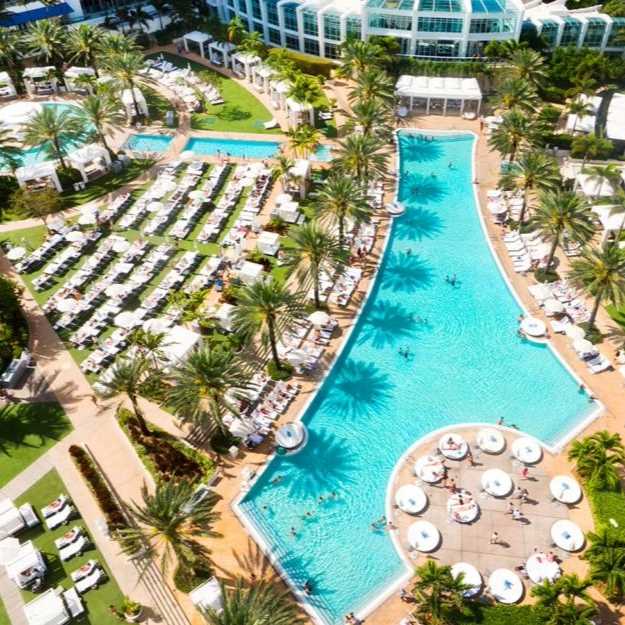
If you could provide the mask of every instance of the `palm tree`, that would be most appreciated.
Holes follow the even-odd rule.
[[[366,70],[372,67],[379,67],[389,60],[389,57],[382,47],[375,43],[359,39],[349,39],[342,45],[341,56],[341,64],[337,72],[340,75],[345,78],[356,77]]]
[[[18,29],[0,28],[0,66],[8,72],[16,89],[20,81],[21,70],[23,66],[22,59],[22,49],[24,43]]]
[[[515,78],[519,78],[525,80],[531,85],[536,88],[540,87],[547,81],[548,77],[545,61],[541,54],[531,48],[523,47],[518,47],[509,54],[508,59],[511,65],[512,74]]]
[[[290,292],[285,284],[274,280],[262,280],[241,288],[238,293],[238,304],[234,311],[234,325],[247,336],[252,336],[259,332],[262,345],[269,345],[275,367],[279,370],[283,368],[278,354],[277,343],[285,333],[293,329],[296,322],[304,316],[303,296],[302,292]]]
[[[621,532],[608,527],[602,527],[595,533],[590,531],[587,536],[591,544],[582,557],[590,562],[590,577],[593,582],[602,584],[608,599],[613,602],[621,602],[625,594],[625,539]]]
[[[288,590],[279,588],[274,584],[266,580],[261,580],[248,587],[243,579],[239,578],[231,589],[222,585],[221,591],[223,607],[218,611],[211,608],[204,610],[204,616],[209,625],[250,625],[254,624],[289,625],[303,625],[304,621]]]
[[[315,307],[318,310],[321,306],[319,294],[322,272],[332,275],[346,263],[347,257],[337,239],[325,229],[321,227],[317,221],[313,220],[304,224],[292,227],[289,232],[289,236],[293,244],[288,253],[288,262],[297,272],[297,277],[303,285],[307,286],[312,283]]]
[[[451,571],[451,567],[447,565],[440,566],[433,560],[429,560],[424,564],[418,567],[415,572],[417,579],[413,587],[413,593],[416,605],[413,615],[421,622],[430,625],[452,625],[457,622],[458,617],[464,612],[466,601],[463,594],[469,587],[464,583],[462,574],[455,578]]]
[[[211,528],[219,516],[214,510],[218,498],[214,492],[210,491],[200,500],[192,500],[196,486],[184,478],[178,481],[171,480],[158,483],[153,494],[149,492],[145,483],[141,490],[142,500],[141,504],[134,502],[129,506],[129,511],[137,526],[120,530],[124,554],[134,555],[144,547],[150,555],[161,554],[160,567],[165,574],[170,568],[171,564],[175,562],[186,571],[193,570],[197,567],[206,568],[209,563],[209,551],[195,539],[201,537],[215,537],[219,535]]]
[[[67,34],[66,30],[58,20],[50,19],[44,19],[30,23],[23,38],[23,42],[26,48],[31,54],[40,59],[55,66],[55,67],[60,72],[63,61],[63,53],[65,46]]]
[[[106,140],[106,135],[120,128],[123,124],[125,118],[119,106],[119,101],[109,97],[98,95],[88,95],[81,101],[81,116],[84,124],[93,126],[93,133],[96,139],[102,144],[113,158],[114,155]]]
[[[65,158],[70,147],[83,133],[83,128],[80,119],[69,110],[43,106],[40,110],[30,117],[23,127],[23,133],[24,141],[27,145],[34,146],[42,145],[44,150],[53,158],[59,160],[63,168],[68,168]]]
[[[133,346],[140,356],[148,362],[148,365],[154,369],[158,369],[166,358],[166,348],[170,345],[166,340],[166,334],[163,332],[156,332],[139,328],[132,332],[128,340],[129,344]]]
[[[489,145],[508,158],[512,163],[516,160],[518,149],[534,146],[540,134],[536,122],[530,117],[518,109],[514,109],[504,113],[502,123],[493,131],[489,139]]]
[[[353,134],[339,142],[338,155],[334,162],[342,171],[354,177],[364,186],[372,181],[384,179],[388,168],[388,152],[385,142],[374,136],[362,134]]]
[[[354,178],[338,172],[332,172],[316,194],[316,201],[318,214],[321,220],[331,226],[338,226],[338,241],[340,249],[345,249],[345,223],[348,218],[357,223],[368,223],[373,209],[368,202],[362,185]]]
[[[185,421],[208,428],[211,432],[225,430],[223,416],[227,413],[238,415],[237,396],[242,397],[241,392],[249,387],[249,373],[243,361],[229,350],[214,348],[205,345],[194,351],[182,362],[173,369],[171,376],[173,387],[168,394],[167,401],[177,415]]]
[[[144,115],[139,108],[136,98],[135,88],[137,89],[138,76],[144,65],[144,60],[142,55],[137,52],[122,52],[114,54],[108,56],[106,60],[106,68],[117,81],[123,89],[129,89],[131,94],[135,113],[139,119],[143,119]]]
[[[585,101],[580,97],[576,97],[569,102],[566,107],[566,112],[571,115],[575,116],[574,124],[572,129],[572,133],[575,133],[577,124],[580,118],[594,114],[594,108],[589,102]]]
[[[572,241],[585,244],[591,240],[595,231],[594,221],[591,215],[590,207],[585,199],[572,192],[559,190],[554,192],[547,192],[542,194],[536,211],[529,224],[532,229],[538,230],[545,241],[552,244],[544,272],[549,272],[553,263],[557,247],[561,244],[563,236]]]
[[[312,106],[323,96],[323,91],[317,77],[299,73],[293,80],[286,96],[299,103]]]
[[[139,51],[139,47],[134,37],[126,34],[115,32],[107,32],[107,34],[103,37],[101,45],[103,54],[106,59],[114,55],[120,54],[137,52]]]
[[[582,580],[575,574],[566,574],[553,583],[547,580],[533,587],[531,591],[532,596],[536,598],[536,609],[541,616],[541,622],[545,622],[551,625],[591,625],[593,616],[597,613],[594,602],[590,597],[587,591],[591,584],[591,580]]]
[[[604,137],[593,134],[584,134],[574,137],[572,144],[572,153],[578,156],[583,154],[582,171],[585,167],[587,161],[599,158],[605,158],[611,153],[614,148],[613,142]]]
[[[600,431],[581,440],[576,440],[572,444],[567,458],[576,461],[576,471],[594,487],[603,490],[616,490],[620,484],[620,472],[625,463],[625,449],[618,434],[612,434],[605,431]]]
[[[243,22],[239,16],[234,16],[227,24],[226,32],[228,41],[235,44],[239,44],[243,38],[246,31],[245,27]]]
[[[306,158],[310,153],[314,151],[319,144],[322,136],[320,132],[308,124],[304,124],[294,129],[288,130],[287,135],[289,138],[289,146],[296,156]]]
[[[70,60],[82,63],[94,69],[96,77],[99,77],[98,68],[98,56],[101,51],[102,40],[105,35],[104,30],[97,26],[84,23],[70,30],[67,42],[67,48],[70,54]]]
[[[538,107],[540,101],[536,90],[527,80],[520,78],[511,78],[504,81],[498,90],[498,96],[497,101],[504,109],[509,110],[515,108],[530,113],[534,112]]]
[[[261,33],[257,31],[253,31],[245,34],[241,42],[238,47],[238,50],[245,53],[260,56],[264,56],[266,52],[266,47],[263,39]]]
[[[12,129],[4,125],[4,123],[0,122],[0,169],[7,169],[13,172],[21,165],[21,161],[22,151],[19,146],[16,139],[12,134]]]
[[[501,179],[500,184],[506,190],[519,190],[523,192],[523,202],[519,218],[519,223],[523,223],[529,202],[533,197],[536,191],[547,191],[556,189],[560,182],[560,174],[557,162],[543,151],[533,150],[524,153],[514,162],[510,166]]]
[[[360,132],[365,135],[375,135],[379,137],[388,138],[392,132],[394,121],[394,117],[392,111],[388,105],[378,100],[374,99],[370,100],[359,101],[352,106],[352,111],[353,115],[348,122],[347,126],[349,130],[356,130],[360,127]]]
[[[291,169],[294,165],[294,161],[285,155],[281,153],[277,157],[275,163],[273,167],[273,173],[280,181],[282,189],[284,190],[288,182],[290,174]]]
[[[352,103],[356,101],[361,102],[376,100],[388,105],[392,105],[395,100],[395,84],[392,78],[385,72],[377,67],[374,66],[366,68],[357,74],[353,88],[349,91],[349,99]]]
[[[127,359],[117,359],[109,370],[110,374],[101,379],[99,383],[103,390],[102,394],[105,398],[125,393],[132,405],[134,414],[143,435],[147,437],[151,434],[142,411],[139,405],[138,398],[143,386],[155,373],[145,358],[136,358],[131,360]]]

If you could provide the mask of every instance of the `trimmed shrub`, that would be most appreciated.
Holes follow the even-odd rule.
[[[276,365],[273,360],[270,360],[267,365],[267,372],[271,379],[275,381],[283,381],[287,380],[291,378],[294,370],[293,366],[288,363],[283,362],[280,368],[276,367]]]
[[[0,276],[0,369],[3,370],[10,362],[14,358],[18,357],[27,344],[29,335],[28,326],[19,302],[19,288],[15,283],[7,278]]]
[[[286,55],[296,66],[299,70],[305,73],[326,78],[330,78],[333,70],[338,66],[328,60],[313,56],[289,50],[286,50]],[[273,50],[280,50],[281,55],[283,48],[276,48],[269,50],[270,57]]]
[[[199,566],[199,564],[196,568],[190,569],[180,566],[177,567],[173,579],[175,587],[180,591],[187,594],[203,583],[209,580],[213,575],[211,570],[207,567]]]

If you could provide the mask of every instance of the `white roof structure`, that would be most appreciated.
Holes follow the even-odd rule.
[[[590,174],[580,173],[576,177],[576,182],[587,197],[610,197],[614,195],[616,191],[610,181],[604,177]]]
[[[43,105],[39,102],[25,101],[20,100],[2,107],[0,110],[0,115],[4,124],[12,129],[13,136],[19,131],[20,127],[26,123],[34,115],[43,109]]]
[[[24,527],[25,523],[22,516],[17,508],[10,499],[5,499],[0,501],[0,539],[10,536]]]
[[[578,98],[582,103],[590,105],[594,112],[590,115],[579,116],[574,114],[567,115],[566,131],[578,131],[586,133],[591,133],[595,131],[596,117],[597,112],[602,101],[602,97],[596,96],[592,97],[582,93]]]
[[[165,347],[164,351],[168,365],[175,365],[184,359],[196,346],[201,340],[201,336],[197,333],[177,324],[165,333],[164,340]]]
[[[18,184],[22,187],[26,186],[28,182],[44,179],[51,179],[57,191],[62,192],[62,187],[56,169],[56,164],[51,161],[44,161],[46,162],[37,163],[32,165],[20,167],[16,169],[15,173]]]
[[[5,567],[8,577],[20,587],[23,587],[23,582],[21,578],[22,573],[34,567],[40,567],[43,571],[47,568],[40,552],[30,540],[20,545],[14,557],[11,561],[5,563]]]
[[[222,303],[214,314],[214,316],[217,320],[222,328],[227,331],[233,331],[233,325],[232,314],[235,308],[233,304],[226,303]]]
[[[16,89],[10,76],[7,71],[2,71],[4,72],[0,72],[0,97],[13,97],[17,95]]]
[[[48,78],[52,74],[53,74],[55,70],[54,66],[44,66],[40,67],[28,67],[23,70],[23,78],[28,79],[37,80],[35,79]]]
[[[264,268],[261,264],[245,261],[238,272],[238,276],[242,282],[248,285],[253,284],[262,279]]]
[[[306,159],[297,159],[289,171],[289,175],[296,178],[306,179],[310,173],[311,169],[311,162]]]
[[[80,76],[85,75],[95,76],[95,72],[94,68],[90,67],[70,66],[64,73],[65,78],[76,78]]]
[[[50,589],[29,602],[23,607],[26,618],[29,625],[63,625],[70,620],[70,616],[62,599],[53,589]]]
[[[212,36],[206,33],[198,31],[192,31],[185,34],[183,38],[201,45],[206,42],[212,41]]]
[[[189,595],[193,604],[197,607],[203,610],[210,609],[220,612],[223,608],[223,602],[221,588],[219,583],[215,578],[211,578],[190,592]]]
[[[396,95],[407,97],[476,100],[482,100],[482,93],[476,78],[435,77],[402,75],[398,80],[395,87]]]
[[[269,231],[262,231],[257,240],[257,247],[262,253],[272,255],[276,254],[280,246],[280,237],[277,233]]]
[[[107,166],[111,164],[111,156],[104,146],[99,144],[91,143],[71,152],[68,157],[72,165],[79,170],[85,182],[89,182],[86,170],[91,164],[95,164],[99,161],[103,161]]]
[[[233,61],[239,62],[245,65],[252,65],[257,64],[261,61],[260,57],[251,53],[239,52],[232,56]]]
[[[592,206],[592,212],[596,214],[598,217],[603,229],[601,242],[602,246],[607,240],[611,232],[618,232],[625,229],[625,211],[619,206],[604,204],[600,204]]]
[[[606,134],[609,139],[625,140],[625,94],[621,93],[615,93],[612,97],[607,113],[606,126]]]

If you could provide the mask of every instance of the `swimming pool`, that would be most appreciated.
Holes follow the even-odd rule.
[[[238,506],[297,588],[310,579],[315,590],[309,601],[323,621],[338,624],[346,613],[361,609],[406,572],[404,566],[386,533],[370,531],[370,523],[384,515],[387,484],[396,461],[415,440],[442,426],[465,422],[494,422],[500,417],[551,444],[596,409],[549,347],[520,340],[516,334],[519,307],[491,255],[476,210],[472,185],[473,135],[441,136],[428,143],[410,132],[399,133],[401,161],[398,199],[406,204],[406,214],[395,220],[375,285],[347,345],[303,417],[309,429],[309,444],[300,454],[274,459]],[[407,361],[397,351],[408,346],[413,354]],[[457,275],[456,288],[445,282],[445,275]],[[278,474],[284,479],[275,485],[271,482]]]
[[[130,150],[139,152],[162,153],[167,151],[174,137],[163,135],[141,134],[134,134],[129,136],[125,147]]]
[[[226,139],[202,137],[191,137],[183,150],[193,152],[196,154],[204,156],[224,156],[228,155],[237,158],[252,158],[259,159],[272,158],[279,152],[281,143],[274,141],[253,140],[239,139]]]

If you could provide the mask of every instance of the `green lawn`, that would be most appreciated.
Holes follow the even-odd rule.
[[[1,600],[0,602],[0,625],[11,625],[11,623],[7,614],[4,606]]]
[[[152,88],[142,83],[141,90],[145,97],[149,112],[149,119],[151,123],[157,121],[165,124],[166,118],[167,111],[173,111],[174,115],[174,122],[170,127],[175,129],[178,125],[178,115],[174,105],[166,98]]]
[[[8,405],[0,408],[0,488],[16,476],[71,431],[72,426],[61,407],[55,403],[34,403],[30,404]]]
[[[48,587],[55,587],[59,584],[68,590],[73,584],[69,574],[90,559],[96,559],[106,571],[109,578],[107,582],[96,589],[89,590],[82,597],[86,612],[85,617],[80,621],[89,625],[116,625],[120,622],[109,611],[109,605],[120,606],[123,596],[115,580],[106,566],[102,556],[95,547],[80,556],[63,563],[59,558],[54,541],[75,525],[81,526],[86,529],[83,521],[79,518],[69,522],[70,526],[63,526],[52,531],[46,530],[44,523],[19,535],[21,541],[31,540],[44,555],[48,566],[46,581]],[[68,491],[56,470],[52,470],[31,487],[15,502],[18,506],[28,501],[38,512],[60,494]],[[27,591],[22,591],[24,602],[33,599],[35,595]]]
[[[272,119],[273,115],[252,93],[233,80],[203,65],[173,54],[163,53],[164,57],[170,62],[179,67],[186,67],[190,65],[191,69],[199,75],[203,75],[215,81],[225,102],[221,105],[208,105],[206,112],[192,115],[192,129],[225,132],[246,132],[253,133],[274,134],[282,132],[279,128],[268,130],[264,128],[263,123]],[[161,53],[146,56],[149,58],[160,57]]]

